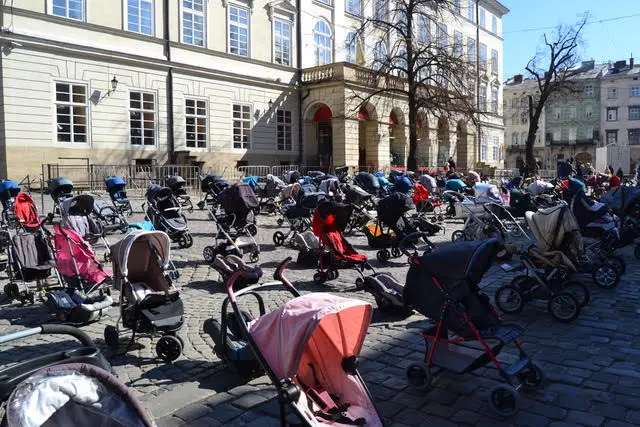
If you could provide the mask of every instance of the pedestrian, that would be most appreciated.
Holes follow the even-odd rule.
[[[443,171],[446,177],[447,176],[448,176],[450,171],[450,167],[448,162],[445,162],[443,166]]]
[[[449,167],[452,172],[455,171],[456,167],[456,164],[452,156],[450,156],[447,163],[448,163]]]

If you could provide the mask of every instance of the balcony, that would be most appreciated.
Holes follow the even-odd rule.
[[[583,139],[579,140],[572,140],[574,141],[566,140],[552,140],[548,141],[551,146],[561,146],[578,145],[582,146],[593,145],[597,145],[598,140],[594,139]]]
[[[301,79],[303,85],[309,85],[326,82],[349,82],[371,87],[391,87],[405,90],[407,87],[406,79],[400,77],[387,75],[383,73],[379,74],[372,70],[349,63],[341,62],[303,69]]]

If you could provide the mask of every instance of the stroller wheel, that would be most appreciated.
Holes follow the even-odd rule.
[[[156,352],[158,356],[166,362],[172,362],[179,358],[182,353],[182,345],[179,339],[172,335],[163,335],[158,341],[156,345]]]
[[[259,260],[259,252],[255,251],[251,253],[249,259],[251,263],[257,263]]]
[[[6,296],[10,299],[14,299],[18,297],[19,293],[19,289],[17,284],[13,283],[10,283],[4,286],[4,292]]]
[[[330,281],[337,279],[339,276],[339,274],[337,270],[331,270],[327,272],[327,276],[329,282]]]
[[[531,363],[528,370],[519,375],[520,382],[523,388],[528,391],[533,391],[538,389],[544,384],[545,378],[544,372],[542,370],[537,364]]]
[[[191,247],[193,244],[193,240],[192,236],[188,233],[183,233],[178,239],[178,244],[179,248],[184,249]]]
[[[549,300],[548,305],[548,309],[554,319],[566,323],[571,322],[577,318],[580,312],[580,305],[574,296],[567,292],[561,292],[553,295]]]
[[[575,296],[573,297],[577,300],[581,307],[583,307],[589,304],[591,295],[587,287],[580,282],[576,280],[570,280],[562,283],[561,290]]]
[[[285,237],[284,233],[280,231],[276,231],[273,236],[273,241],[276,247],[283,246],[283,245],[285,241]]]
[[[379,250],[376,254],[376,258],[381,262],[386,262],[390,259],[391,255],[390,251],[386,249],[382,249],[384,250]]]
[[[278,226],[282,226],[282,225],[284,221],[282,218],[278,218],[277,221],[276,220]]]
[[[391,250],[391,256],[394,258],[399,258],[402,254],[398,247],[393,247]]]
[[[495,295],[495,301],[499,309],[504,313],[512,314],[521,312],[524,306],[524,298],[520,290],[516,287],[512,285],[505,285],[498,289]]]
[[[355,282],[356,289],[359,290],[363,290],[365,285],[365,284],[364,280],[360,277],[358,277]]]
[[[258,231],[257,226],[254,224],[249,224],[247,227],[247,231],[253,236],[257,235]]]
[[[599,267],[593,272],[592,277],[595,283],[599,286],[606,289],[611,289],[617,286],[620,280],[620,276],[612,266],[605,264]]]
[[[456,242],[468,240],[466,238],[466,234],[461,230],[457,230],[452,233],[452,238],[451,236],[452,242]]]
[[[328,275],[326,272],[322,271],[318,271],[318,272],[314,274],[313,279],[314,283],[317,284],[324,284],[328,279]]]
[[[519,395],[512,387],[504,385],[498,385],[489,392],[489,403],[492,409],[499,415],[505,417],[513,416],[517,412],[519,404]]]
[[[197,207],[201,210],[203,210],[205,205],[205,202],[203,201],[201,201],[197,203]]]
[[[428,391],[431,387],[432,379],[432,375],[430,369],[425,363],[421,364],[415,363],[410,365],[406,369],[406,377],[409,384],[416,389],[420,391]]]
[[[206,246],[203,250],[203,256],[204,260],[208,263],[212,263],[215,260],[216,256],[216,251],[215,247],[211,246]]]
[[[111,325],[107,325],[105,328],[104,333],[105,342],[109,348],[113,349],[117,349],[119,345],[119,332],[115,327]]]
[[[623,258],[619,256],[615,255],[610,255],[604,262],[605,265],[608,265],[612,267],[617,273],[620,276],[624,275],[626,271],[626,264]]]
[[[443,215],[438,215],[437,217],[437,221],[439,222],[443,222],[445,218]]]

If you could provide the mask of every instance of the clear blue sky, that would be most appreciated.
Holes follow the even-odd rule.
[[[504,55],[504,79],[508,78],[516,74],[522,73],[529,59],[534,56],[545,32],[552,32],[552,29],[539,29],[545,27],[553,27],[559,24],[574,24],[586,12],[590,13],[590,22],[632,15],[637,16],[605,22],[595,22],[586,26],[583,34],[585,42],[582,56],[583,60],[595,59],[598,63],[626,59],[633,53],[636,63],[640,63],[640,0],[500,0],[510,11],[503,19]],[[532,31],[521,30],[536,29]]]

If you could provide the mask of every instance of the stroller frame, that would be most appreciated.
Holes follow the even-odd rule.
[[[203,250],[203,259],[207,262],[212,264],[218,254],[224,256],[234,254],[242,258],[245,252],[244,248],[251,248],[249,261],[256,264],[259,260],[260,249],[258,244],[254,237],[257,232],[256,224],[248,223],[241,228],[236,230],[238,235],[232,236],[231,231],[234,226],[236,218],[235,214],[224,214],[225,218],[232,218],[231,223],[223,223],[220,218],[211,210],[209,205],[205,205],[211,219],[216,224],[217,232],[214,239],[214,246],[208,245]],[[237,244],[238,238],[246,238],[251,240],[250,244],[244,244],[241,246]]]

